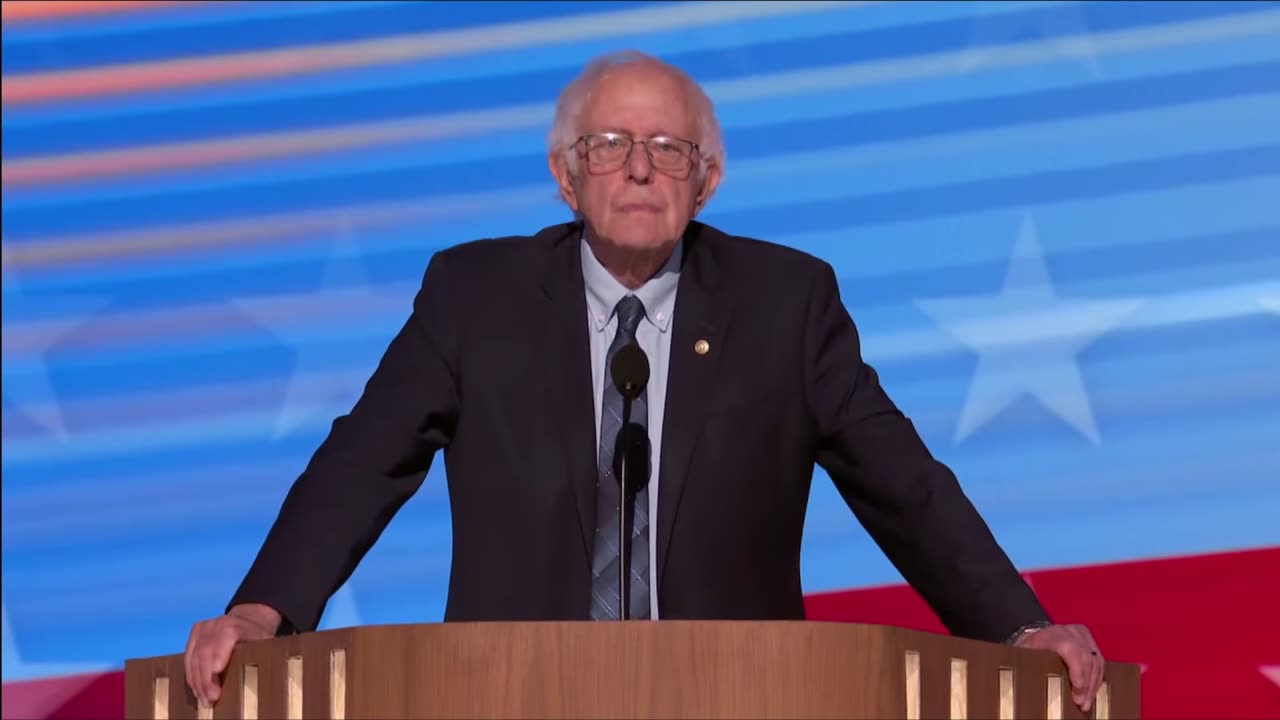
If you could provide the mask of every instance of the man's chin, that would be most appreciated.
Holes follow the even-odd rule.
[[[620,248],[635,251],[654,251],[669,247],[674,244],[668,236],[671,231],[654,223],[653,226],[637,228],[635,227],[623,229],[612,237],[613,243]]]

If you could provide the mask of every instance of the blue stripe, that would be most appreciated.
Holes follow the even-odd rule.
[[[1107,382],[1142,388],[1164,381],[1172,382],[1205,365],[1205,351],[1191,348],[1211,348],[1212,367],[1225,379],[1264,374],[1276,345],[1266,339],[1268,318],[1221,321],[1153,330],[1135,330],[1107,334],[1089,347],[1087,365],[1093,378],[1105,372]],[[239,465],[263,461],[275,464],[282,458],[307,456],[327,430],[329,415],[321,417],[324,430],[287,437],[277,444],[269,443],[270,422],[261,425],[261,440],[215,441],[203,439],[184,444],[180,450],[120,449],[111,455],[83,452],[83,448],[71,453],[49,453],[42,459],[6,461],[6,474],[13,473],[13,485],[6,480],[7,490],[22,487],[28,478],[33,486],[43,485],[41,478],[77,477],[90,465],[96,478],[128,470],[119,454],[126,453],[138,463],[133,470],[140,474],[184,467],[179,461],[191,457],[208,458],[196,466],[212,471],[230,458]],[[922,412],[926,407],[944,409],[949,416],[959,412],[972,370],[973,355],[961,347],[926,364],[882,363],[879,368],[902,405]],[[1229,400],[1242,411],[1234,417],[1243,423],[1248,415],[1274,413],[1274,403],[1267,394],[1279,389],[1274,383],[1258,387],[1259,393]],[[962,397],[940,398],[936,383],[951,384]],[[951,427],[925,427],[930,432],[947,433]],[[1097,388],[1101,398],[1107,396],[1107,388]],[[1018,452],[1035,452],[1025,447]]]
[[[738,130],[732,137],[734,146],[749,149],[768,148],[769,153],[799,152],[828,146],[833,138],[854,146],[947,134],[970,130],[1086,118],[1104,114],[1168,106],[1189,102],[1280,90],[1280,62],[1265,63],[1151,78],[1146,78],[1032,92],[1011,96],[969,99],[922,106],[888,109],[869,113],[817,119]]]
[[[13,243],[30,242],[42,235],[109,230],[137,226],[137,218],[148,217],[148,225],[160,225],[392,199],[407,199],[435,193],[467,193],[548,182],[544,154],[534,153],[514,157],[484,158],[469,162],[422,168],[413,167],[361,172],[333,178],[305,178],[272,184],[272,191],[264,194],[256,184],[201,192],[188,192],[73,204],[61,202],[55,207],[22,208],[11,203],[3,219],[5,238]],[[969,130],[1144,108],[1204,99],[1280,90],[1280,63],[1262,63],[1241,67],[1038,92],[1012,97],[959,101],[928,108],[910,108],[807,121],[768,128],[739,130],[731,139],[739,156],[821,149],[839,143],[866,144]]]
[[[331,176],[396,167],[431,167],[458,161],[521,155],[544,146],[546,128],[540,126],[432,141],[405,141],[355,149],[234,163],[72,183],[6,188],[4,198],[9,211],[52,202],[63,205],[141,195],[162,186],[166,192],[204,191],[243,183],[247,179],[275,184],[309,176]],[[785,136],[784,123],[846,120],[857,127],[885,114],[925,105],[921,113],[938,113],[972,97],[975,83],[948,83],[944,87],[930,82],[928,91],[906,92],[902,85],[885,88],[858,87],[822,95],[822,102],[779,102],[775,99],[724,105],[718,112],[730,149],[731,178],[739,178],[740,132],[775,128]],[[1147,152],[1196,149],[1187,143],[1207,143],[1224,136],[1240,142],[1243,123],[1254,123],[1253,133],[1280,138],[1262,119],[1270,115],[1273,94],[1218,98],[1212,105],[1178,110],[1141,137]],[[1105,124],[1096,121],[1116,113],[1100,113],[1073,127],[1064,128],[1052,118],[1043,132],[1054,132],[1064,141],[1045,146],[1038,158],[1051,165],[1053,155],[1066,154],[1070,136],[1116,132],[1116,125],[1153,121],[1153,109],[1137,109],[1150,115],[1145,119],[1112,118]],[[1042,72],[1020,72],[997,89],[988,77],[982,95],[1008,102],[1027,91],[1042,97],[1055,88],[1080,87],[1079,78],[1054,80]],[[1259,62],[1280,64],[1276,43],[1257,38],[1252,42],[1237,42],[1229,47],[1234,63],[1181,69],[1185,72],[1233,72],[1233,67],[1248,68]],[[1107,73],[1112,82],[1149,80],[1149,67],[1134,75],[1108,64]],[[846,154],[868,144],[851,134],[848,145],[823,148]],[[721,197],[751,185],[733,181],[721,191]],[[1022,156],[1006,160],[1023,166],[1035,160]],[[1225,87],[1245,88],[1238,79],[1229,79]],[[1202,114],[1212,113],[1212,122],[1207,124]],[[1240,102],[1238,108],[1230,108],[1228,101]],[[1066,104],[1049,98],[1053,107]],[[800,187],[788,186],[782,190],[800,191]],[[1186,94],[1175,89],[1174,99]],[[1225,48],[1216,56],[1221,64]],[[1223,131],[1205,132],[1220,125]],[[920,121],[908,119],[908,128]],[[1066,114],[1081,111],[1068,107]],[[998,117],[985,123],[1002,122]]]
[[[110,297],[112,313],[156,309],[179,311],[183,305],[251,297],[313,292],[328,260],[322,256],[275,264],[202,270],[195,267],[166,276],[144,279],[124,277],[82,281],[75,286],[78,295]],[[1056,281],[1061,287],[1091,280],[1141,275],[1144,270],[1151,271],[1152,258],[1160,258],[1161,271],[1280,261],[1276,242],[1280,229],[1278,225],[1165,238],[1139,244],[1106,246],[1081,250],[1056,250],[1048,260]],[[911,302],[914,297],[977,292],[979,288],[998,286],[1008,261],[1002,256],[980,261],[957,261],[944,267],[913,269],[911,255],[947,253],[948,249],[917,242],[901,248],[899,265],[876,274],[845,277],[841,280],[846,302],[863,309]],[[358,261],[374,287],[392,284],[411,293],[434,251],[463,240],[444,241],[444,234],[395,250],[384,249],[392,237],[421,238],[417,231],[405,230],[393,235],[374,234],[360,240],[368,250]],[[859,229],[849,226],[844,246],[816,249],[820,257],[838,267],[855,267],[865,251],[858,241]],[[6,304],[5,322],[11,326],[49,316],[49,305],[35,301]],[[241,329],[206,338],[203,342],[244,346],[264,337],[247,319]],[[1206,270],[1200,280],[1208,286],[1222,281]],[[326,293],[349,289],[344,282],[325,287]],[[385,321],[395,326],[399,314]],[[238,312],[228,307],[226,314],[233,317]],[[411,298],[403,298],[406,312]],[[1280,222],[1280,212],[1271,214]],[[190,348],[191,340],[181,341]]]
[[[769,208],[721,214],[708,213],[707,221],[733,232],[769,235],[790,232],[810,232],[837,226],[858,226],[919,219],[995,207],[1013,207],[1193,184],[1205,184],[1237,178],[1266,176],[1280,173],[1280,143],[1264,146],[1134,162],[1110,167],[1048,172],[1012,178],[1002,178],[958,185],[833,199],[792,205],[784,208]]]
[[[500,0],[478,2],[340,3],[329,9],[329,3],[285,3],[299,6],[291,12],[247,13],[228,8],[202,14],[181,25],[126,27],[109,34],[98,33],[78,37],[55,34],[36,37],[5,37],[4,75],[82,69],[90,67],[277,49],[281,48],[358,41],[414,33],[471,29],[493,24],[558,18],[589,12],[604,12],[658,5],[653,1],[598,0],[587,5],[581,2],[531,2]],[[300,22],[299,13],[306,13],[305,22]]]
[[[350,323],[320,322],[313,316],[281,336],[258,327],[249,317],[230,330],[115,350],[93,350],[78,354],[62,353],[50,363],[62,401],[111,396],[126,392],[179,390],[197,385],[227,382],[284,381],[296,370],[294,346],[305,345],[310,371],[361,371],[371,369],[384,346],[407,319],[411,302],[406,295],[402,306],[391,304],[383,317],[363,317]],[[1239,268],[1251,281],[1260,282],[1280,271],[1280,253],[1274,246],[1275,228],[1262,228],[1252,231],[1173,239],[1148,246],[1056,254],[1046,259],[1060,295],[1088,297],[1071,288],[1089,268],[1104,267],[1109,271],[1092,275],[1091,280],[1122,279],[1126,298],[1158,294],[1160,289],[1146,287],[1153,257],[1161,258],[1161,273],[1205,264],[1215,270],[1198,274],[1197,281],[1207,289],[1244,280],[1230,269]],[[904,272],[894,275],[841,281],[842,297],[858,316],[880,307],[895,306],[898,327],[924,316],[911,306],[916,298],[995,293],[1007,266],[1007,259],[930,272]],[[906,367],[946,363],[945,355],[933,358],[894,359],[892,365]],[[1270,319],[1248,319],[1250,330],[1236,339],[1254,338]],[[876,323],[863,322],[863,332],[873,332],[890,316],[879,313]],[[239,285],[235,292],[255,296],[256,289]],[[279,403],[279,397],[264,397],[265,404]],[[257,405],[247,405],[244,413],[258,409]],[[1228,346],[1232,339],[1224,336],[1221,341]]]
[[[137,6],[128,12],[72,15],[42,19],[37,21],[7,24],[4,30],[5,40],[18,44],[46,41],[59,38],[82,42],[87,38],[102,36],[127,35],[144,30],[169,29],[185,29],[195,26],[256,18],[292,18],[299,22],[308,22],[310,17],[328,12],[347,12],[358,6],[395,4],[404,0],[327,0],[323,2],[296,2],[292,0],[245,0],[241,2],[203,2],[176,6],[160,4]]]
[[[1057,252],[1045,259],[1051,275],[1061,294],[1071,294],[1070,286],[1076,283],[1113,278],[1137,279],[1153,271],[1153,260],[1158,258],[1160,272],[1182,269],[1237,266],[1248,267],[1251,262],[1280,264],[1280,250],[1277,246],[1280,230],[1278,226],[1176,238],[1148,244],[1081,251]],[[955,264],[944,268],[914,271],[907,268],[883,275],[849,278],[841,281],[842,295],[846,303],[864,309],[899,304],[911,304],[915,298],[992,293],[998,288],[1008,267],[1008,258],[993,261]],[[1209,271],[1201,277],[1205,286],[1213,288],[1218,282]],[[823,255],[828,262],[838,262],[837,257]],[[1134,285],[1131,293],[1140,294],[1143,290]],[[922,252],[927,248],[917,245],[916,252]]]
[[[107,397],[120,392],[177,391],[188,389],[193,384],[214,384],[263,380],[279,381],[292,375],[296,369],[297,353],[279,337],[261,328],[257,340],[241,346],[234,335],[214,347],[209,344],[191,351],[178,346],[172,353],[159,352],[138,353],[132,361],[112,365],[90,355],[82,363],[54,358],[48,364],[61,399]],[[373,368],[386,345],[408,316],[408,311],[345,337],[315,339],[307,345],[311,371],[343,371],[355,368]],[[245,334],[256,328],[251,320],[245,319]]]
[[[951,466],[1019,565],[1085,563],[1279,542],[1276,438],[1280,424],[1280,318],[1261,303],[1280,289],[1280,47],[1272,30],[1280,3],[933,3],[886,3],[600,37],[303,76],[4,108],[5,172],[20,151],[128,145],[176,137],[233,138],[247,127],[327,127],[334,122],[549,101],[588,55],[635,44],[677,61],[703,80],[740,80],[741,99],[718,98],[731,156],[726,181],[701,221],[812,253],[831,264],[863,341],[862,350],[933,453]],[[4,190],[4,326],[3,459],[4,597],[21,663],[4,662],[4,679],[59,671],[68,660],[107,661],[177,652],[193,621],[218,614],[250,564],[288,489],[405,322],[430,255],[439,248],[480,237],[526,232],[568,219],[546,176],[541,123],[452,139],[400,142],[377,148]],[[4,82],[20,67],[97,67],[96,63],[234,48],[288,47],[322,38],[383,37],[438,21],[433,7],[348,2],[224,4],[4,25]],[[1137,310],[1074,353],[1086,404],[1101,436],[1097,444],[1026,392],[961,442],[955,436],[967,403],[999,401],[974,380],[996,367],[998,383],[1055,360],[1055,341],[992,317],[994,340],[1015,342],[1024,367],[1004,367],[960,342],[917,303],[926,298],[999,295],[1022,221],[1034,221],[1054,291],[1065,302],[1140,299]],[[419,494],[401,510],[352,577],[364,622],[413,622],[440,616],[448,589],[451,519],[442,457]],[[167,227],[178,220],[252,222],[262,213],[312,208],[331,212],[398,199],[434,211],[459,192],[492,191],[490,204],[455,203],[444,212],[349,228],[369,284],[349,274],[330,284],[326,271],[336,226],[300,236],[145,249],[94,247],[96,235],[54,246],[52,234]],[[901,580],[818,469],[801,552],[806,590]],[[935,65],[936,52],[1013,42],[1046,54],[1032,63],[970,69]],[[458,5],[454,23],[519,19],[515,13],[590,13],[599,5],[529,7]],[[315,408],[284,407],[291,382],[336,381]],[[238,301],[278,297],[288,317],[260,324]],[[1096,45],[1097,57],[1081,57],[1042,41],[1068,32]],[[1152,47],[1112,47],[1123,29],[1151,29]],[[287,411],[302,424],[277,441],[274,430]],[[39,422],[56,412],[69,432],[64,440]],[[334,294],[356,287],[379,297],[362,303]],[[174,585],[170,567],[198,568],[191,581]]]
[[[125,108],[131,113],[151,114],[186,107],[212,108],[230,102],[280,101],[309,95],[342,93],[373,88],[412,87],[428,76],[437,81],[494,76],[583,65],[588,59],[629,46],[663,57],[698,49],[734,52],[747,37],[754,43],[823,36],[832,33],[970,16],[974,7],[960,2],[920,2],[908,6],[897,2],[849,7],[838,5],[814,12],[746,19],[734,22],[731,36],[704,25],[642,35],[567,41],[540,47],[533,53],[527,48],[500,49],[471,54],[426,59],[380,66],[375,74],[367,68],[336,70],[289,78],[289,82],[237,82],[207,86],[151,91],[131,98],[126,105],[115,98],[87,98],[49,105],[9,107],[5,122],[60,122],[79,116],[111,115]],[[1003,12],[1014,12],[1044,4],[1037,2],[1009,2],[999,5]]]
[[[5,123],[6,153],[13,158],[145,144],[383,120],[401,116],[484,109],[551,101],[578,71],[575,66],[492,77],[436,82],[427,75],[413,86],[331,93],[315,97],[230,103],[219,107],[187,109],[154,114],[85,119],[51,123]],[[972,20],[963,19],[748,46],[745,50],[774,72],[800,69],[830,63],[887,59],[968,47],[971,42]],[[1088,5],[1091,29],[1098,32],[1241,13],[1248,7],[1216,2],[1190,3],[1163,5]],[[675,55],[669,59],[703,82],[747,75],[752,71],[719,50]],[[1030,13],[1062,13],[1066,10],[1054,7]]]
[[[1176,327],[1106,333],[1089,347],[1085,362],[1095,376],[1102,368],[1117,366],[1108,382],[1124,383],[1141,382],[1136,387],[1176,381],[1205,363],[1196,360],[1196,348],[1213,348],[1214,365],[1224,379],[1263,375],[1277,345],[1266,337],[1273,318],[1253,317],[1181,325]],[[26,477],[35,485],[43,485],[41,479],[77,474],[87,466],[92,466],[94,477],[125,471],[123,455],[133,458],[135,473],[144,474],[183,466],[177,461],[196,454],[209,459],[195,466],[212,470],[220,463],[233,462],[243,464],[309,454],[328,428],[329,419],[346,409],[336,409],[317,415],[313,432],[302,432],[271,444],[268,439],[275,413],[264,412],[260,423],[242,422],[246,437],[259,439],[215,440],[199,436],[175,449],[149,450],[121,445],[124,433],[94,432],[111,452],[102,454],[81,446],[71,451],[41,453],[24,459],[22,449],[13,445],[16,458],[6,461],[5,474],[12,474],[13,485],[6,479],[8,489],[21,487]],[[974,354],[959,346],[954,351],[919,360],[886,362],[876,365],[905,406],[918,409],[939,408],[951,415],[959,413],[964,397],[950,398],[939,396],[937,383],[952,385],[957,391],[964,391],[972,377]],[[1230,400],[1243,413],[1275,412],[1263,386],[1258,394]],[[214,381],[203,372],[189,377],[188,382]],[[876,337],[867,335],[868,351],[875,351]],[[217,418],[197,416],[189,420],[217,422]],[[953,426],[948,420],[947,427],[925,429],[945,433]],[[372,372],[373,364],[366,364],[360,377]],[[1101,397],[1106,397],[1106,388],[1098,388]]]
[[[1206,367],[1203,348],[1212,348],[1213,366],[1223,379],[1247,378],[1265,371],[1276,344],[1258,340],[1268,318],[1236,318],[1161,328],[1129,328],[1100,336],[1081,353],[1081,363],[1095,379],[1103,367],[1119,366],[1108,374],[1119,377],[1124,391],[1138,391],[1166,381],[1177,385],[1177,380]],[[922,432],[949,445],[976,371],[978,354],[956,344],[954,351],[927,356],[877,361],[876,356],[886,349],[864,323],[858,325],[865,339],[864,354],[877,371],[899,405],[913,413]],[[1037,448],[1027,446],[1031,439],[1017,432],[1018,442],[999,451],[1000,460],[1017,463],[1040,454]],[[1266,412],[1267,397],[1259,393],[1242,402],[1239,398],[1222,398],[1222,402],[1247,405],[1254,412]],[[1105,388],[1095,388],[1097,398],[1109,397]],[[994,285],[981,290],[980,294],[995,294]],[[934,325],[929,331],[941,333]]]
[[[1205,186],[1185,186],[1152,193],[1087,199],[1036,209],[1045,243],[1054,252],[1088,252],[1099,249],[1141,248],[1183,237],[1216,237],[1280,224],[1280,209],[1267,199],[1280,195],[1280,176],[1261,180],[1245,180]],[[952,264],[966,266],[1005,259],[1020,218],[1018,212],[999,208],[898,224],[880,225],[870,232],[864,227],[836,227],[818,234],[790,233],[757,236],[816,254],[844,271],[849,281],[898,273],[937,270]],[[307,273],[317,282],[331,249],[332,234],[323,234],[273,252],[263,251],[247,257],[237,248],[215,248],[190,260],[192,265],[166,263],[150,273],[134,272],[134,264],[106,263],[96,270],[25,273],[20,277],[30,293],[46,296],[68,292],[115,297],[122,308],[140,305],[180,306],[188,291],[204,297],[206,284],[225,289],[237,286],[231,279],[248,277],[249,285],[236,292],[253,296],[254,276],[267,283],[271,272],[282,273],[281,282],[292,285],[291,275]],[[416,287],[429,255],[442,246],[496,234],[492,219],[482,216],[451,223],[432,223],[429,230],[418,223],[361,231],[356,238],[364,268],[373,282]],[[544,217],[516,216],[495,229],[497,234],[518,234],[568,219],[562,206],[547,204]],[[1179,209],[1200,204],[1215,208],[1214,214],[1180,215]],[[947,242],[949,237],[966,237],[965,243]],[[151,295],[152,282],[163,288]],[[874,236],[873,245],[863,240]]]
[[[40,460],[5,460],[5,474],[13,473],[15,489],[25,485],[42,486],[45,478],[59,478],[58,482],[73,482],[73,477],[85,482],[98,482],[95,478],[105,478],[135,472],[134,477],[159,472],[177,472],[187,467],[193,456],[207,459],[198,466],[218,469],[228,463],[240,464],[271,463],[290,458],[307,458],[315,451],[317,439],[313,434],[300,433],[283,437],[277,441],[271,439],[271,428],[265,426],[249,440],[240,439],[224,440],[206,439],[184,446],[111,453],[100,453],[89,457],[69,454],[61,456],[53,453]],[[91,474],[85,475],[86,465],[95,469]]]
[[[1266,318],[1268,313],[1258,301],[1270,278],[1280,276],[1280,258],[1275,255],[1245,263],[1215,265],[1210,272],[1187,268],[1171,271],[1152,270],[1142,274],[1114,276],[1103,280],[1071,285],[1054,284],[1055,292],[1065,298],[1153,300],[1154,305],[1140,304],[1132,322],[1143,327],[1168,324],[1174,321],[1165,314],[1175,309],[1182,313],[1176,322],[1190,327],[1202,322],[1217,322],[1223,318],[1249,316]],[[996,296],[1003,284],[1003,271],[1000,276],[972,283],[963,292],[939,293],[927,288],[909,304],[884,304],[860,301],[849,282],[842,286],[842,293],[867,332],[893,337],[905,330],[912,332],[934,331],[937,322],[913,301],[939,297]],[[882,347],[874,352],[886,362],[915,362],[921,359],[899,348]],[[1195,298],[1204,304],[1196,310],[1209,316],[1200,319],[1185,305]],[[937,349],[917,335],[910,335],[911,341],[932,349]]]

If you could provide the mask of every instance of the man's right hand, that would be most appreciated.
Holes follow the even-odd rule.
[[[220,675],[228,665],[234,646],[240,642],[267,639],[274,636],[282,621],[281,615],[275,610],[262,604],[235,605],[223,616],[199,622],[192,627],[184,657],[187,682],[200,705],[212,707],[221,695]]]

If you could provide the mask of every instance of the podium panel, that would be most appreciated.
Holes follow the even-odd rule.
[[[223,679],[223,696],[214,708],[198,708],[186,683],[181,654],[133,660],[126,662],[126,713],[128,718],[326,718],[337,720],[364,718],[895,718],[1138,718],[1140,669],[1134,664],[1108,663],[1105,681],[1088,716],[1073,704],[1064,664],[1052,653],[883,626],[829,622],[637,621],[631,622],[442,623],[344,628],[238,645]]]

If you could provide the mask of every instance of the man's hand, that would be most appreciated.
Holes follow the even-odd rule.
[[[1030,632],[1019,637],[1013,644],[1018,647],[1049,650],[1059,655],[1066,664],[1072,688],[1072,699],[1082,712],[1089,712],[1103,678],[1104,660],[1088,629],[1084,625],[1072,624],[1068,625],[1054,625]]]
[[[197,623],[193,627],[186,647],[184,659],[187,683],[201,705],[212,707],[221,695],[219,676],[227,668],[234,646],[240,642],[267,639],[274,636],[282,621],[280,614],[266,605],[246,604],[232,607],[226,615]]]

